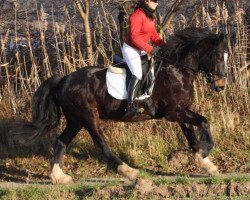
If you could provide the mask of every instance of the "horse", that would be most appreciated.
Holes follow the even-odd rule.
[[[128,122],[155,119],[165,119],[172,122],[177,122],[188,142],[188,144],[198,161],[201,168],[205,169],[206,173],[215,175],[219,173],[218,169],[215,165],[208,157],[210,152],[214,145],[214,142],[211,134],[208,120],[203,116],[191,110],[190,107],[194,100],[193,94],[195,77],[202,72],[211,89],[218,92],[224,89],[226,85],[226,76],[228,49],[227,42],[227,37],[224,33],[216,34],[209,30],[204,28],[187,28],[176,32],[169,38],[164,46],[162,46],[159,52],[154,58],[155,68],[158,72],[155,78],[155,82],[151,97],[152,105],[155,111],[153,115],[148,112],[143,102],[138,101],[138,106],[145,108],[144,112],[134,118],[124,119],[126,104],[126,100],[119,100],[114,98],[108,93],[106,83],[106,73],[107,69],[100,66],[96,66],[81,68],[65,76],[55,75],[44,81],[36,91],[33,97],[32,104],[32,122],[26,121],[19,125],[12,133],[16,141],[25,144],[31,143],[46,135],[48,131],[54,128],[59,124],[61,115],[64,114],[66,121],[66,126],[62,133],[56,139],[52,161],[50,177],[53,184],[64,184],[73,182],[73,178],[62,171],[62,164],[63,156],[68,146],[82,128],[85,128],[89,133],[96,147],[100,149],[103,155],[119,174],[131,180],[135,180],[139,174],[139,170],[131,167],[113,153],[104,139],[102,130],[99,125],[99,120],[106,120],[123,121]],[[199,137],[194,132],[195,127],[198,131]]]

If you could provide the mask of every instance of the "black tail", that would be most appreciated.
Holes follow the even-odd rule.
[[[33,98],[32,105],[32,122],[21,122],[11,130],[11,134],[14,135],[15,141],[16,141],[25,145],[28,145],[32,143],[42,136],[43,136],[50,130],[56,127],[59,123],[61,115],[60,108],[56,101],[56,89],[58,85],[62,78],[58,76],[53,76],[42,83],[35,93]]]

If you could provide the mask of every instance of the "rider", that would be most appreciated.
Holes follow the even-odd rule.
[[[158,4],[158,0],[138,0],[138,2],[134,12],[131,15],[129,19],[129,30],[126,38],[122,48],[122,53],[125,60],[132,74],[132,77],[128,86],[128,98],[126,112],[125,117],[131,116],[139,112],[139,109],[134,106],[133,102],[135,98],[135,92],[136,86],[138,82],[142,77],[142,69],[141,58],[140,56],[147,53],[149,58],[153,55],[159,50],[159,46],[163,46],[164,42],[159,35],[156,30],[155,25],[155,20],[153,14]],[[150,39],[157,47],[154,47],[149,44]]]

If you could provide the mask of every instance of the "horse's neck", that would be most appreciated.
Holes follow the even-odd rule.
[[[182,68],[177,68],[179,67],[169,65],[169,66],[162,67],[162,68],[158,75],[156,79],[158,83],[159,84],[167,86],[169,89],[174,90],[179,90],[180,88],[185,86],[188,89],[192,89],[194,80],[196,75],[193,71],[184,67]]]
[[[173,109],[176,107],[186,105],[184,106],[191,105],[193,97],[194,86],[193,86],[195,75],[186,71],[186,70],[173,67],[168,66],[170,67],[163,67],[159,73],[156,79],[156,84],[155,84],[152,98],[155,102],[159,102],[157,105],[157,109],[159,112],[159,116],[161,116],[165,114],[160,111],[164,111],[166,107],[170,106],[171,108],[168,109]]]

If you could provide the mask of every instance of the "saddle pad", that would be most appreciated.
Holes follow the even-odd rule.
[[[126,87],[126,71],[117,71],[112,68],[109,67],[106,73],[106,83],[108,91],[109,94],[116,99],[120,100],[124,100],[127,99],[128,95],[128,93]],[[146,93],[134,99],[137,100],[143,100],[150,97],[151,96]]]
[[[126,74],[126,69],[124,68],[114,67],[111,65],[109,65],[108,68],[109,71],[116,74]]]
[[[110,72],[112,71],[108,69],[106,75],[106,81],[108,92],[110,95],[117,99],[122,100],[127,99],[128,93],[127,95],[126,82],[126,73],[116,73]]]

